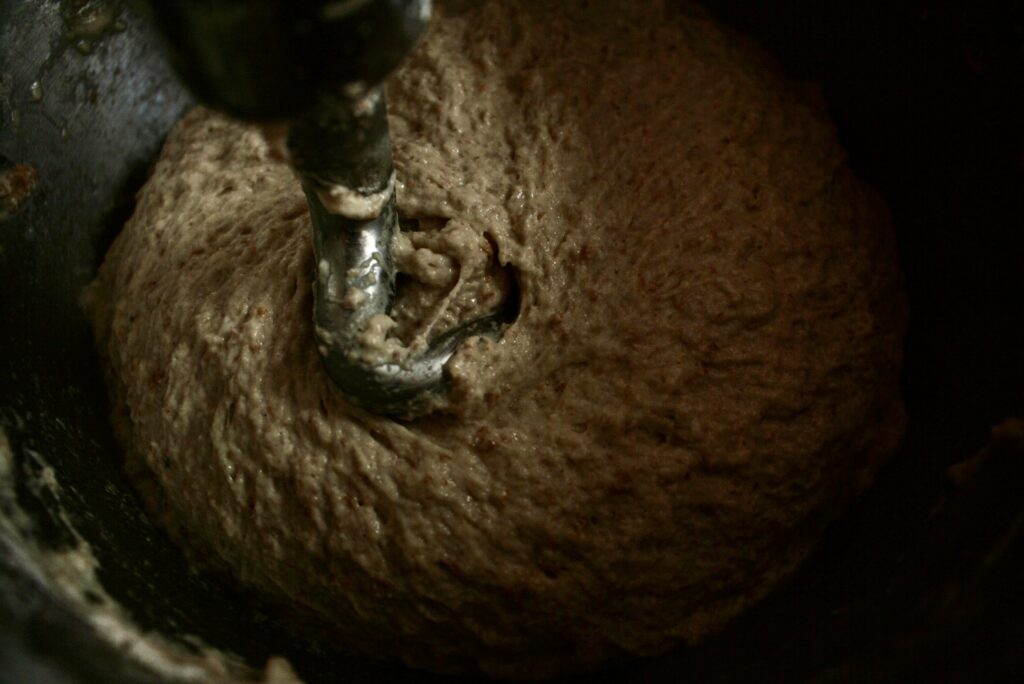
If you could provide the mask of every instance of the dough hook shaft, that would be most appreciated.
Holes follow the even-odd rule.
[[[410,418],[431,410],[434,400],[448,390],[443,366],[466,338],[482,335],[497,337],[508,318],[504,310],[467,322],[431,340],[423,351],[405,349],[391,359],[366,349],[361,337],[373,317],[389,313],[395,296],[395,268],[391,253],[392,240],[398,228],[393,169],[384,94],[380,86],[356,97],[345,95],[323,98],[310,114],[293,122],[288,136],[292,162],[301,179],[310,209],[316,265],[314,318],[318,348],[328,374],[350,401],[372,412]]]
[[[314,312],[318,347],[330,376],[351,401],[375,413],[411,417],[432,409],[432,398],[447,391],[443,366],[466,337],[498,334],[502,324],[501,313],[472,321],[432,340],[424,351],[402,350],[393,358],[379,358],[365,350],[360,338],[375,316],[389,314],[394,296],[395,269],[389,249],[397,227],[392,161],[385,102],[381,83],[412,49],[428,25],[431,0],[361,0],[357,2],[258,0],[239,4],[170,0],[150,0],[149,6],[169,40],[178,69],[204,103],[243,119],[268,122],[288,121],[290,153],[308,199],[317,261]]]

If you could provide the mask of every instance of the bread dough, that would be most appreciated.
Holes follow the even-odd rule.
[[[810,96],[787,83],[761,51],[694,11],[645,2],[478,2],[435,18],[426,40],[388,83],[400,211],[421,223],[397,244],[407,275],[398,332],[409,339],[468,315],[506,293],[497,272],[515,276],[522,310],[500,341],[469,341],[448,364],[454,390],[441,412],[406,424],[348,406],[322,370],[312,330],[310,222],[298,183],[256,131],[197,108],[177,125],[90,292],[97,339],[109,371],[117,427],[133,474],[151,507],[195,559],[326,623],[337,642],[432,669],[527,677],[589,666],[614,658],[653,654],[703,637],[767,592],[807,554],[819,534],[899,443],[904,417],[898,393],[904,315],[893,238],[885,209],[848,169],[833,128]]]

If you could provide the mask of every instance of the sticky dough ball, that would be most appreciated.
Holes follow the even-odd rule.
[[[90,295],[99,346],[109,372],[117,426],[132,474],[153,511],[194,558],[302,614],[315,616],[335,643],[437,670],[528,677],[594,666],[610,659],[658,653],[716,630],[786,576],[900,440],[903,416],[898,390],[904,309],[890,224],[878,198],[849,172],[832,126],[814,101],[788,83],[758,49],[693,10],[643,2],[477,2],[436,16],[426,39],[387,84],[401,215],[419,221],[395,243],[408,279],[396,309],[400,334],[411,336],[479,314],[482,305],[518,289],[520,312],[499,341],[470,340],[447,365],[452,392],[435,414],[407,423],[368,414],[349,405],[322,370],[311,322],[313,263],[309,218],[299,184],[255,130],[197,108],[176,125],[125,229],[112,246]]]

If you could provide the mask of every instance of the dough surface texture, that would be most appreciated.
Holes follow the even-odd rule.
[[[470,340],[448,364],[453,388],[445,406],[429,417],[405,424],[350,408],[321,369],[312,329],[312,254],[309,220],[299,185],[256,130],[196,108],[174,128],[128,223],[110,251],[88,296],[129,469],[151,509],[198,561],[327,624],[337,642],[438,670],[532,677],[660,651],[708,635],[777,584],[805,557],[822,531],[900,443],[904,417],[898,389],[904,310],[894,242],[885,208],[848,169],[831,123],[805,93],[786,82],[760,50],[694,11],[630,2],[488,2],[439,13],[423,43],[387,84],[400,209],[406,224],[395,248],[406,274],[393,333],[409,341],[494,305],[516,282],[521,312],[500,341]]]

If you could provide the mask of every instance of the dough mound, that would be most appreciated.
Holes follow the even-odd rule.
[[[388,84],[400,208],[406,227],[396,246],[407,272],[398,316],[407,341],[472,313],[481,300],[509,294],[497,274],[507,268],[520,292],[520,313],[500,342],[470,340],[449,364],[454,391],[438,413],[404,424],[348,406],[321,369],[311,327],[313,262],[308,214],[298,183],[256,131],[198,108],[178,123],[90,292],[99,347],[109,370],[117,426],[132,472],[150,506],[195,558],[327,625],[336,642],[426,668],[519,677],[579,669],[697,641],[771,589],[805,557],[821,532],[899,444],[904,420],[898,385],[905,309],[890,224],[882,204],[849,172],[831,124],[807,94],[788,84],[760,51],[693,10],[666,9],[657,3],[472,3],[437,17],[425,41]]]

